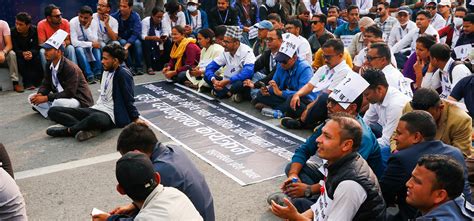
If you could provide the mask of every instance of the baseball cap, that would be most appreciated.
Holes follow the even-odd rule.
[[[188,0],[187,3],[189,4],[190,3],[199,4],[198,0]]]
[[[272,30],[273,28],[273,26],[271,22],[267,20],[264,20],[260,22],[255,25],[258,29],[263,29]]]
[[[412,10],[407,6],[402,6],[399,8],[399,12],[398,10],[397,14],[400,13],[405,13],[409,15],[413,14],[412,13]]]
[[[144,198],[159,184],[155,179],[155,173],[153,165],[148,156],[142,153],[138,152],[128,152],[119,159],[116,164],[116,177],[118,182],[128,195],[133,199],[138,196],[140,198]]]
[[[451,6],[451,1],[449,0],[441,0],[438,4],[438,5]]]

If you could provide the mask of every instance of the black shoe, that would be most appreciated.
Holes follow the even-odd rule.
[[[302,122],[299,120],[294,119],[290,117],[285,117],[281,119],[280,124],[284,127],[288,129],[301,129],[302,127]]]
[[[136,75],[144,75],[145,73],[141,68],[137,68],[136,71]]]
[[[98,130],[89,130],[87,131],[80,131],[75,135],[75,139],[80,142],[87,140],[91,138],[95,137],[100,134],[100,131]]]
[[[67,137],[72,135],[68,132],[68,128],[61,126],[57,126],[55,125],[50,127],[46,130],[46,134],[53,137]]]
[[[94,77],[96,82],[101,82],[102,78],[102,75],[97,75]]]
[[[88,84],[95,84],[96,82],[94,78],[95,77],[88,77],[87,80]]]

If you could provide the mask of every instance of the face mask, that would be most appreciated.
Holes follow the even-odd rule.
[[[275,6],[275,0],[267,0],[265,1],[267,6],[271,7]]]
[[[188,11],[191,12],[195,12],[197,10],[197,6],[195,5],[191,5],[187,6]]]
[[[458,27],[462,26],[463,22],[463,19],[462,18],[454,17],[453,20],[453,24],[457,27]]]

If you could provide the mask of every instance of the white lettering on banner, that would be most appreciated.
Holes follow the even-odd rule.
[[[226,129],[231,129],[240,127],[240,125],[239,124],[235,125],[232,120],[226,118],[226,117],[211,116],[206,118],[207,119],[216,124]]]
[[[216,150],[210,150],[206,151],[206,153],[211,156],[213,156],[218,159],[224,162],[229,166],[236,170],[241,171],[243,174],[252,179],[256,179],[261,177],[261,176],[251,169],[246,169],[245,165],[241,163],[236,162],[227,155],[223,154],[220,152]]]
[[[197,109],[199,110],[195,110],[194,113],[198,114],[199,116],[206,117],[214,115],[214,114],[206,110],[202,109]]]
[[[135,97],[138,101],[144,101],[146,103],[151,103],[161,101],[161,99],[157,98],[152,95],[148,94],[142,94]]]
[[[238,155],[255,152],[255,151],[241,144],[233,139],[231,138],[234,136],[228,136],[210,127],[200,127],[195,129],[196,132],[206,137],[212,142],[226,149],[228,149],[236,155]]]
[[[170,119],[176,120],[184,125],[189,127],[193,127],[201,125],[203,125],[204,124],[200,122],[188,115],[164,102],[160,102],[162,103],[153,103],[152,106],[158,110],[161,111],[166,114],[165,118]]]

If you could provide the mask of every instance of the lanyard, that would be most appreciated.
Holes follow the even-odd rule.
[[[106,97],[107,90],[110,84],[110,82],[114,76],[115,71],[111,73],[109,72],[104,83],[104,88],[102,92],[101,90],[101,96],[105,102],[106,101],[107,101]]]
[[[84,31],[82,27],[82,25],[80,25],[80,27],[84,40],[84,41],[88,41],[88,38]]]
[[[100,32],[105,33],[106,33],[106,28],[104,27],[102,27],[99,14],[97,14],[99,29]]]
[[[228,15],[229,9],[227,9],[226,14],[224,20],[223,20],[220,12],[218,10],[218,14],[220,18],[224,25],[226,23]]]

